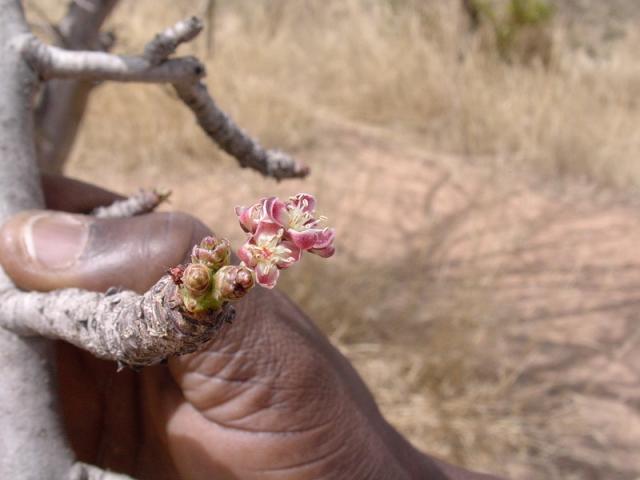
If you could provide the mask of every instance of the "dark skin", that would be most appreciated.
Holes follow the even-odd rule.
[[[262,479],[303,480],[320,478],[357,479],[434,479],[473,480],[496,478],[468,472],[445,464],[419,452],[384,420],[366,386],[348,362],[312,323],[284,294],[257,288],[237,304],[237,319],[199,352],[169,359],[168,364],[146,368],[138,373],[126,370],[117,374],[113,363],[100,360],[63,342],[58,343],[57,360],[61,406],[69,438],[79,460],[145,479]],[[100,205],[110,204],[118,196],[93,186],[60,177],[43,177],[48,212],[27,212],[14,217],[2,228],[0,261],[20,288],[40,290],[69,287],[103,290],[116,285],[142,292],[152,285],[169,267],[182,262],[193,244],[211,232],[200,221],[183,214],[156,213],[123,220],[98,220],[80,214],[71,218],[54,210],[83,214]],[[37,260],[27,252],[40,252]]]

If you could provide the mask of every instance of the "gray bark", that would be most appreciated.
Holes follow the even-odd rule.
[[[4,329],[0,329],[0,479],[23,479],[64,478],[73,463],[72,453],[66,442],[56,408],[56,392],[52,371],[51,342],[44,339],[22,338]],[[11,215],[24,209],[43,208],[43,197],[40,188],[33,137],[33,124],[30,106],[37,83],[36,75],[21,58],[15,39],[28,33],[20,3],[16,0],[0,0],[0,131],[0,222],[4,222]],[[3,271],[0,277],[0,289],[6,291],[14,287]]]
[[[0,327],[0,478],[13,480],[78,479],[124,480],[129,478],[74,462],[73,454],[66,440],[57,406],[57,395],[53,367],[52,342],[43,338],[25,338]],[[35,152],[33,118],[31,105],[37,85],[37,77],[21,57],[20,44],[29,33],[20,2],[16,0],[0,0],[0,105],[0,224],[19,211],[44,207]],[[0,291],[3,295],[16,290],[12,282],[0,267]],[[1,312],[0,323],[13,321],[8,312]]]
[[[59,78],[72,79],[80,79],[86,81],[102,81],[109,80],[125,82],[142,82],[159,83],[192,82],[203,76],[205,72],[204,67],[196,58],[188,57],[168,60],[156,65],[152,63],[143,56],[136,57],[118,56],[103,52],[83,51],[73,51],[47,45],[43,43],[35,37],[31,37],[28,41],[24,42],[23,49],[24,56],[44,80]]]
[[[232,319],[234,314],[233,306],[227,304],[220,310],[192,318],[180,312],[181,303],[176,294],[177,287],[169,276],[164,276],[145,294],[139,295],[131,291],[110,291],[105,294],[77,289],[65,289],[46,293],[9,291],[0,295],[0,302],[11,321],[4,326],[25,336],[37,335],[69,342],[91,353],[98,358],[115,361],[122,365],[140,367],[158,363],[170,356],[192,352],[209,340],[223,323]]]

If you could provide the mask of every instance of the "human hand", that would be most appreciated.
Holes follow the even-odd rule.
[[[454,470],[419,453],[384,420],[367,388],[346,359],[327,340],[292,302],[280,293],[256,288],[236,305],[238,313],[232,325],[228,325],[199,352],[169,359],[168,364],[145,368],[139,374],[129,371],[116,373],[114,363],[99,360],[67,344],[58,344],[57,364],[62,411],[69,438],[79,460],[145,479],[218,479],[407,478],[456,478]],[[0,261],[20,288],[40,290],[75,287],[101,291],[116,285],[143,292],[170,267],[182,262],[196,242],[210,233],[202,223],[186,215],[159,213],[124,219],[101,220],[83,215],[41,211],[21,213],[2,228]],[[46,177],[43,183],[49,208],[83,213],[118,198],[109,192],[66,179]]]

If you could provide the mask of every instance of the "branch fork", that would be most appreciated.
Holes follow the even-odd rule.
[[[201,80],[206,74],[204,65],[194,57],[169,58],[181,44],[192,40],[203,30],[202,22],[194,16],[177,23],[163,32],[156,35],[146,46],[141,56],[120,56],[105,52],[69,50],[45,44],[31,34],[23,36],[20,47],[24,58],[43,80],[60,79],[70,79],[97,82],[108,81],[155,83],[168,83],[173,85],[179,98],[191,109],[198,123],[207,135],[226,152],[238,160],[239,166],[251,168],[267,176],[280,180],[286,178],[302,178],[309,174],[309,168],[281,151],[266,149],[236,124],[216,103]]]

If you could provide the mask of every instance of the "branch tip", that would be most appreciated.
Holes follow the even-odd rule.
[[[144,52],[144,56],[152,65],[156,65],[167,59],[171,55],[172,55],[180,44],[188,42],[195,38],[203,30],[203,23],[196,15],[177,23],[163,32],[156,35],[146,46]]]

